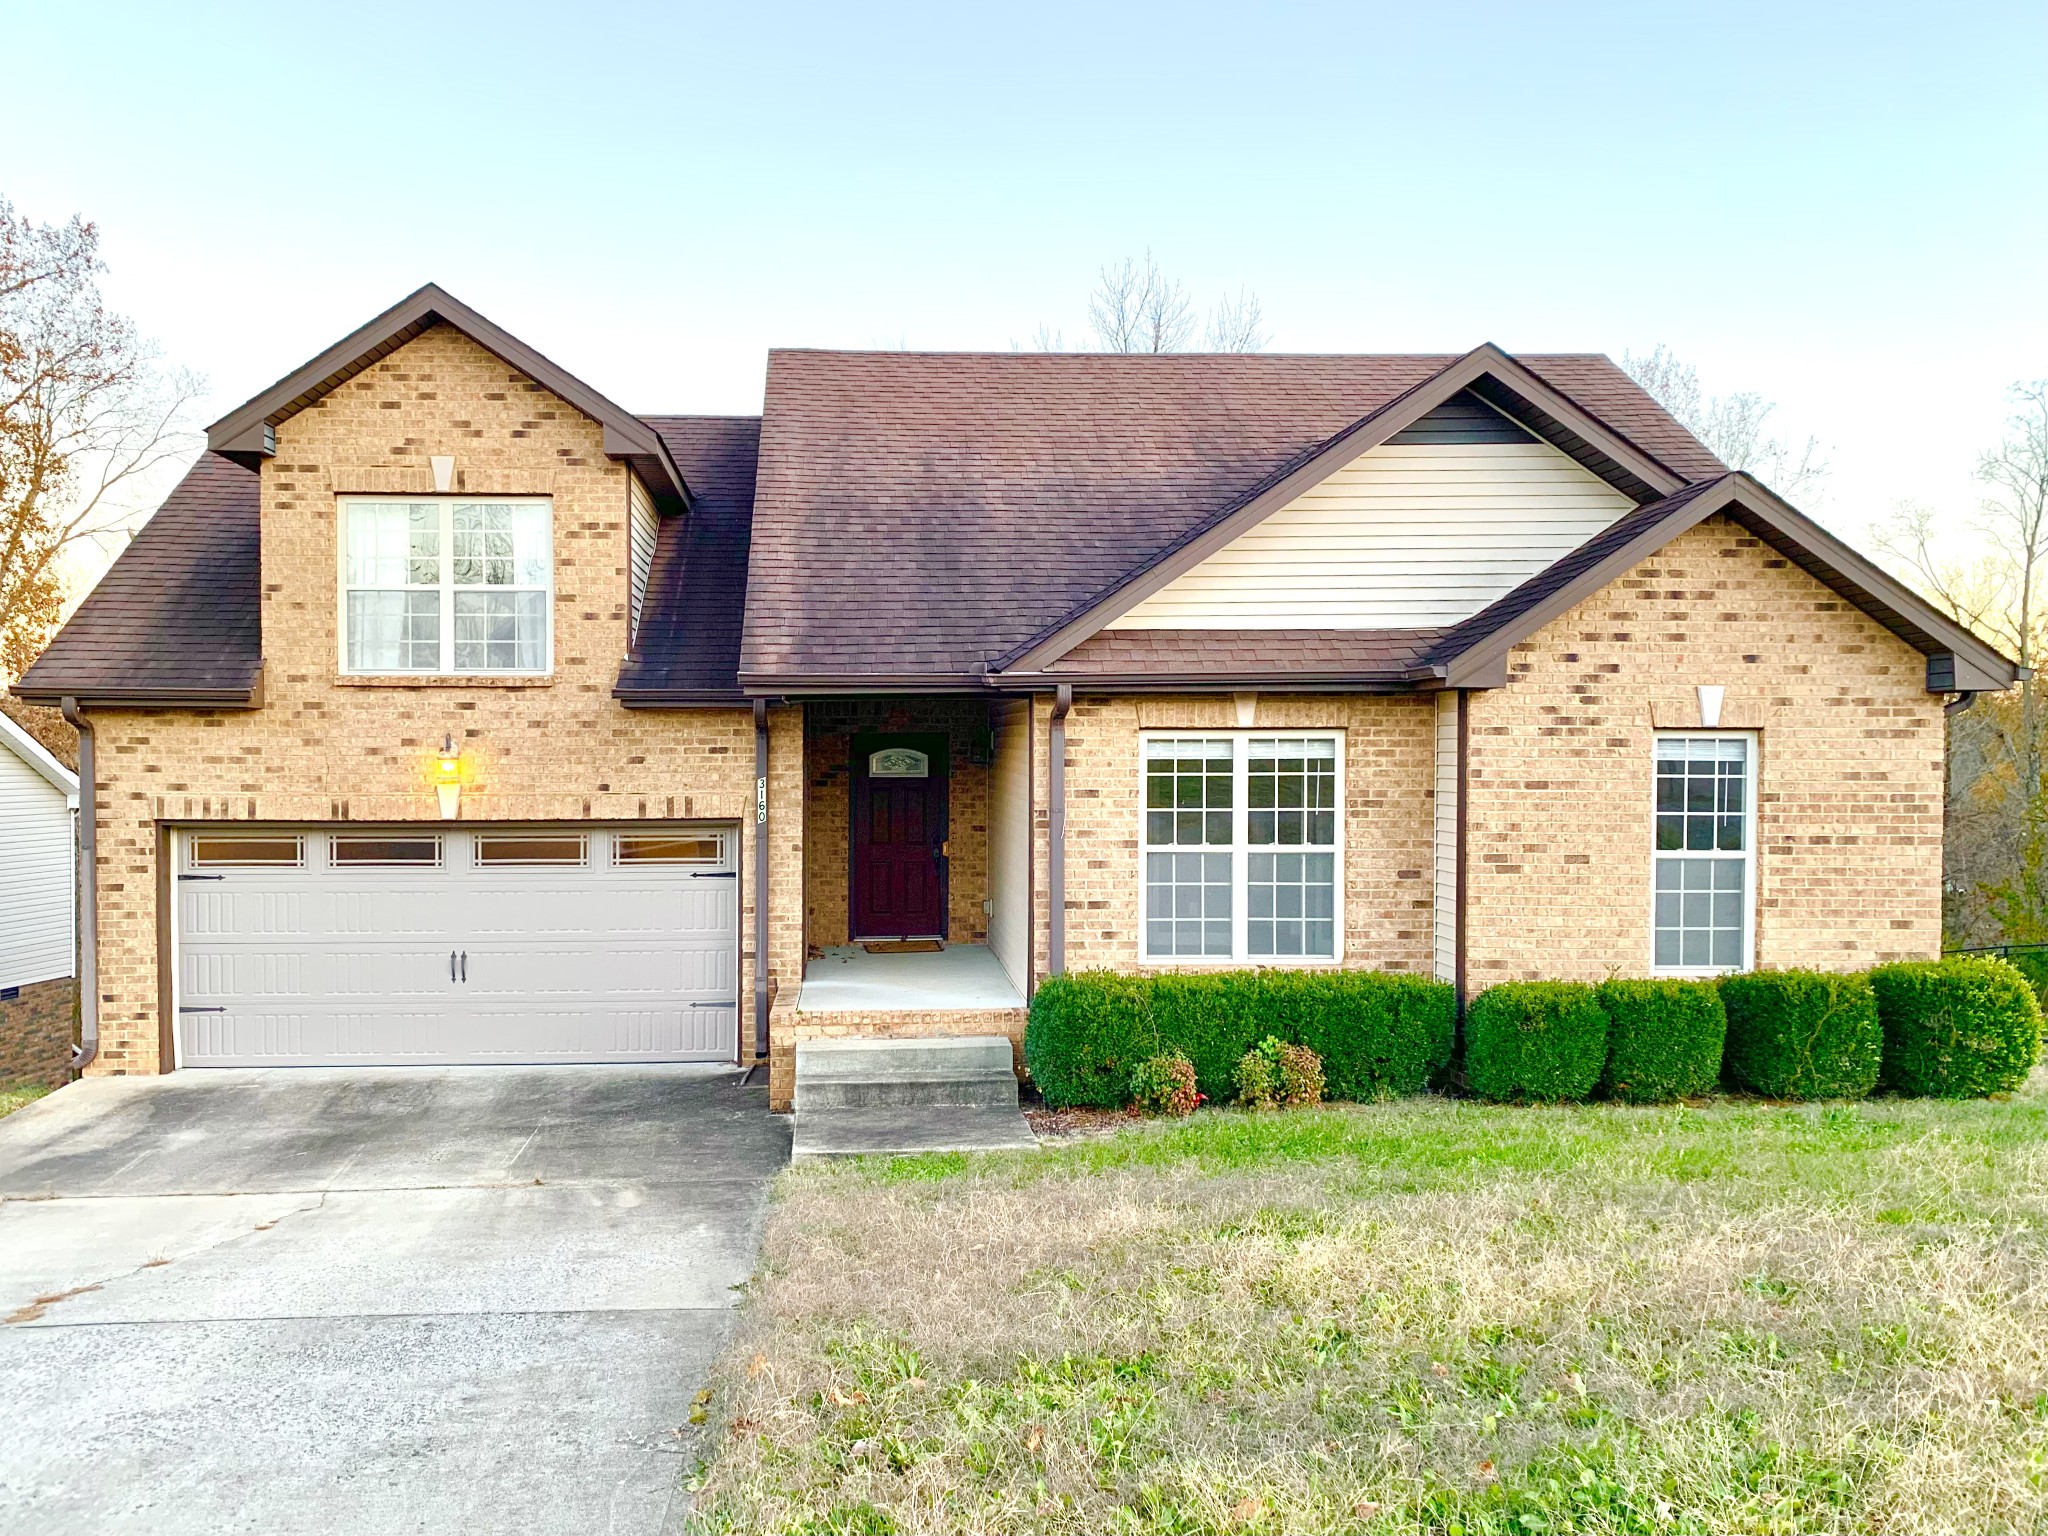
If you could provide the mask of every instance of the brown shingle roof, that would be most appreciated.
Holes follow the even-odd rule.
[[[964,679],[1057,621],[1261,482],[1458,359],[1450,356],[931,354],[777,351],[770,355],[741,674],[756,685],[815,678]],[[1520,357],[1519,362],[1684,479],[1720,474],[1720,464],[1604,356]]]
[[[211,452],[203,454],[154,515],[138,532],[39,659],[26,672],[14,692],[41,703],[68,695],[196,703],[245,703],[260,675],[258,476]]]
[[[662,518],[640,629],[614,692],[627,702],[740,700],[737,677],[742,619],[747,590],[747,558],[760,427],[760,417],[650,417],[695,498],[689,513]]]

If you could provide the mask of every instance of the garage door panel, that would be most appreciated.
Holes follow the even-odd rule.
[[[578,827],[590,835],[592,858],[588,867],[507,869],[475,865],[466,832],[445,831],[443,865],[417,868],[331,868],[324,831],[305,829],[303,865],[231,869],[178,883],[179,1060],[189,1066],[730,1060],[737,1050],[737,882],[685,867],[620,867],[610,863],[608,833]]]

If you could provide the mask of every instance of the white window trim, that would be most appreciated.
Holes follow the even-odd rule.
[[[1321,726],[1293,728],[1140,731],[1137,767],[1136,942],[1139,962],[1150,965],[1227,970],[1257,966],[1296,969],[1342,968],[1345,956],[1346,924],[1347,778],[1348,746],[1345,727]],[[1327,851],[1321,847],[1297,848],[1246,842],[1248,741],[1287,738],[1331,738],[1335,744],[1335,835],[1333,894],[1333,953],[1328,956],[1290,955],[1249,955],[1246,945],[1248,856],[1250,852]],[[1190,742],[1226,740],[1233,741],[1232,810],[1234,839],[1230,845],[1205,845],[1202,851],[1232,854],[1232,955],[1153,954],[1148,947],[1145,917],[1147,884],[1146,855],[1156,850],[1145,841],[1148,742]]]
[[[453,678],[541,678],[553,676],[555,573],[553,497],[536,496],[462,495],[350,495],[337,497],[336,538],[336,613],[337,663],[340,675],[356,677]],[[527,591],[530,587],[457,586],[453,580],[453,508],[458,505],[538,505],[549,509],[548,526],[547,579],[544,585],[543,665],[536,669],[455,668],[454,663],[454,594],[459,591]],[[440,537],[440,581],[436,587],[356,587],[348,581],[348,526],[350,509],[356,505],[437,505],[441,510]],[[351,591],[438,590],[441,618],[439,666],[429,669],[353,668],[349,663],[349,595]]]
[[[1647,944],[1651,975],[1662,978],[1709,978],[1755,970],[1757,930],[1757,845],[1760,838],[1760,809],[1757,792],[1759,778],[1760,736],[1752,730],[1675,729],[1655,731],[1652,744],[1649,793],[1651,862],[1649,886]],[[1746,832],[1742,854],[1744,921],[1742,957],[1736,966],[1661,966],[1656,963],[1656,869],[1659,859],[1688,859],[1687,853],[1660,851],[1656,848],[1656,745],[1664,740],[1737,739],[1747,742],[1744,785]],[[1689,856],[1693,859],[1725,860],[1734,856],[1725,852],[1701,852]]]

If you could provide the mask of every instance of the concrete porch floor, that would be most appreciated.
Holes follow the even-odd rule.
[[[806,966],[797,1006],[801,1013],[912,1011],[1022,1010],[1026,1002],[988,946],[977,944],[948,945],[939,952],[871,954],[856,945],[830,947]]]

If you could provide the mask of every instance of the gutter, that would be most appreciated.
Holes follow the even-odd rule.
[[[72,1071],[80,1072],[95,1059],[99,1048],[97,945],[96,794],[95,740],[92,724],[80,713],[76,696],[64,696],[59,703],[63,718],[77,731],[79,739],[79,783],[81,792],[77,828],[77,978],[80,1018],[80,1043],[72,1049]]]
[[[1066,806],[1065,780],[1066,738],[1065,720],[1073,704],[1073,684],[1061,683],[1057,687],[1050,720],[1048,822],[1048,868],[1049,922],[1048,974],[1058,975],[1066,971],[1064,901]]]

